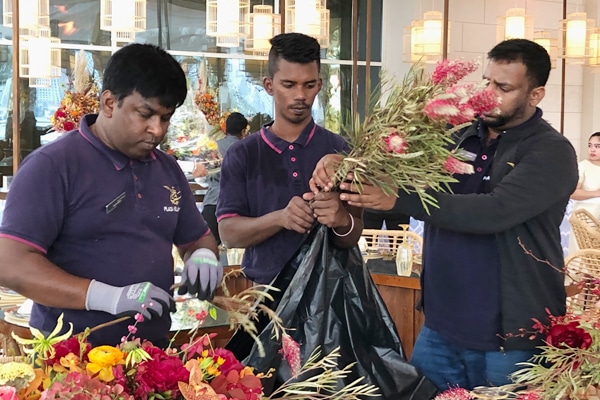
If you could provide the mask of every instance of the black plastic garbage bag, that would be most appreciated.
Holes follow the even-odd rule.
[[[288,332],[301,346],[301,364],[305,362],[315,348],[320,347],[322,357],[339,346],[341,355],[338,361],[340,369],[349,364],[356,363],[345,382],[340,382],[340,386],[344,386],[361,377],[364,383],[369,383],[379,387],[382,395],[372,399],[397,400],[427,400],[433,398],[438,391],[430,381],[418,374],[414,367],[406,361],[401,342],[392,320],[363,263],[358,247],[348,250],[330,246],[326,226],[321,225],[313,229],[292,259],[272,283],[281,292],[271,292],[275,299],[269,306],[276,310]],[[264,382],[266,395],[291,377],[290,369],[280,353],[281,343],[273,338],[272,323],[265,317],[259,323],[259,338],[265,349],[265,357],[261,357],[256,344],[250,336],[240,330],[235,333],[227,346],[245,365],[253,366],[258,372],[266,372],[272,367],[275,371],[271,380]]]

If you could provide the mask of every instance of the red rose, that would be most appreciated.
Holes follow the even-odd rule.
[[[590,334],[583,329],[579,327],[579,323],[577,321],[573,321],[567,324],[558,324],[551,327],[545,341],[550,345],[555,347],[564,349],[573,348],[586,349],[590,347],[592,343],[592,338]]]
[[[84,342],[80,349],[80,344],[78,338],[73,336],[67,339],[57,343],[53,345],[55,352],[55,356],[45,361],[46,365],[50,365],[59,364],[61,358],[71,353],[78,356],[79,356],[81,352],[84,359],[91,348],[91,344]]]
[[[66,117],[66,113],[60,109],[55,112],[55,118],[62,118]]]
[[[64,130],[66,131],[70,131],[76,128],[73,122],[69,121],[65,121],[63,125]]]

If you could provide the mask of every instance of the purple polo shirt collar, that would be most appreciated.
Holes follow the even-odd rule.
[[[273,133],[270,128],[274,121],[264,125],[260,132],[262,140],[272,149],[279,154],[286,150],[290,144],[290,143],[280,138]],[[293,143],[297,144],[304,147],[311,141],[315,133],[317,126],[312,117],[311,120],[303,130],[298,138]]]
[[[132,160],[119,151],[110,148],[91,132],[93,131],[89,127],[95,123],[98,116],[97,114],[87,114],[81,120],[79,130],[79,134],[108,158],[110,159],[116,170],[123,170]],[[147,156],[137,161],[148,162],[156,159],[156,157],[154,151]]]

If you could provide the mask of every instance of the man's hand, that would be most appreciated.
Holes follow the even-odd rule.
[[[318,222],[331,228],[345,227],[350,225],[351,221],[347,211],[340,200],[340,194],[336,192],[319,192],[315,194],[311,193],[305,193],[303,196],[304,200],[308,201],[312,200],[311,207],[313,211],[314,215]]]
[[[92,280],[88,288],[86,299],[86,309],[90,310],[103,311],[117,316],[141,314],[147,319],[161,316],[166,312],[175,312],[175,303],[172,297],[165,291],[149,282],[143,282],[121,287],[112,286],[95,280]]]
[[[212,251],[206,248],[201,248],[195,250],[185,262],[181,277],[182,279],[177,293],[181,295],[189,292],[192,295],[196,295],[199,300],[211,300],[214,296],[217,286],[221,283],[223,276],[223,267],[220,262]]]
[[[361,189],[361,194],[358,194],[358,188],[355,184],[345,183],[340,184],[340,190],[351,192],[353,193],[340,193],[340,200],[345,201],[350,205],[358,207],[367,208],[378,210],[391,210],[396,203],[397,197],[392,194],[388,195],[379,187],[364,183]]]
[[[208,175],[208,170],[205,165],[201,162],[200,161],[196,161],[194,165],[194,169],[192,170],[192,174],[194,178],[204,177]]]
[[[315,219],[313,215],[313,211],[308,204],[308,203],[298,196],[294,196],[289,202],[287,206],[282,210],[283,214],[281,223],[284,229],[291,230],[301,233],[307,233],[313,225]]]
[[[317,163],[313,172],[312,177],[309,182],[310,189],[314,193],[321,191],[329,192],[333,187],[333,178],[337,168],[343,159],[343,156],[338,154],[329,154],[322,157]]]

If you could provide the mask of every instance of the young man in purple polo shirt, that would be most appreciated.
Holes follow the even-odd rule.
[[[173,158],[155,149],[164,137],[175,109],[183,103],[187,92],[186,77],[177,61],[163,50],[150,44],[131,44],[117,51],[110,59],[104,72],[99,115],[86,115],[79,129],[68,133],[59,140],[42,147],[27,157],[17,172],[8,195],[0,232],[0,283],[35,301],[29,324],[43,331],[52,331],[61,312],[67,322],[73,323],[75,332],[113,320],[118,316],[142,313],[146,320],[138,326],[137,337],[148,339],[158,344],[164,343],[170,327],[169,311],[175,309],[170,288],[174,282],[172,248],[174,243],[185,262],[180,293],[188,292],[209,299],[222,277],[222,268],[216,258],[217,248],[215,240],[198,210],[186,178]],[[92,344],[118,344],[127,331],[130,320],[95,331],[89,338]]]
[[[271,41],[268,65],[269,76],[264,79],[264,88],[274,97],[275,120],[247,138],[232,145],[225,156],[221,170],[222,183],[217,208],[217,218],[222,241],[229,247],[246,248],[242,264],[248,278],[260,283],[269,283],[283,268],[298,248],[305,234],[316,221],[331,228],[333,244],[343,247],[350,247],[356,244],[362,232],[361,209],[341,204],[338,193],[320,193],[315,196],[310,192],[308,182],[318,160],[324,155],[347,150],[348,146],[342,137],[316,125],[311,115],[311,107],[322,85],[320,75],[320,46],[314,38],[298,33],[276,35]]]

